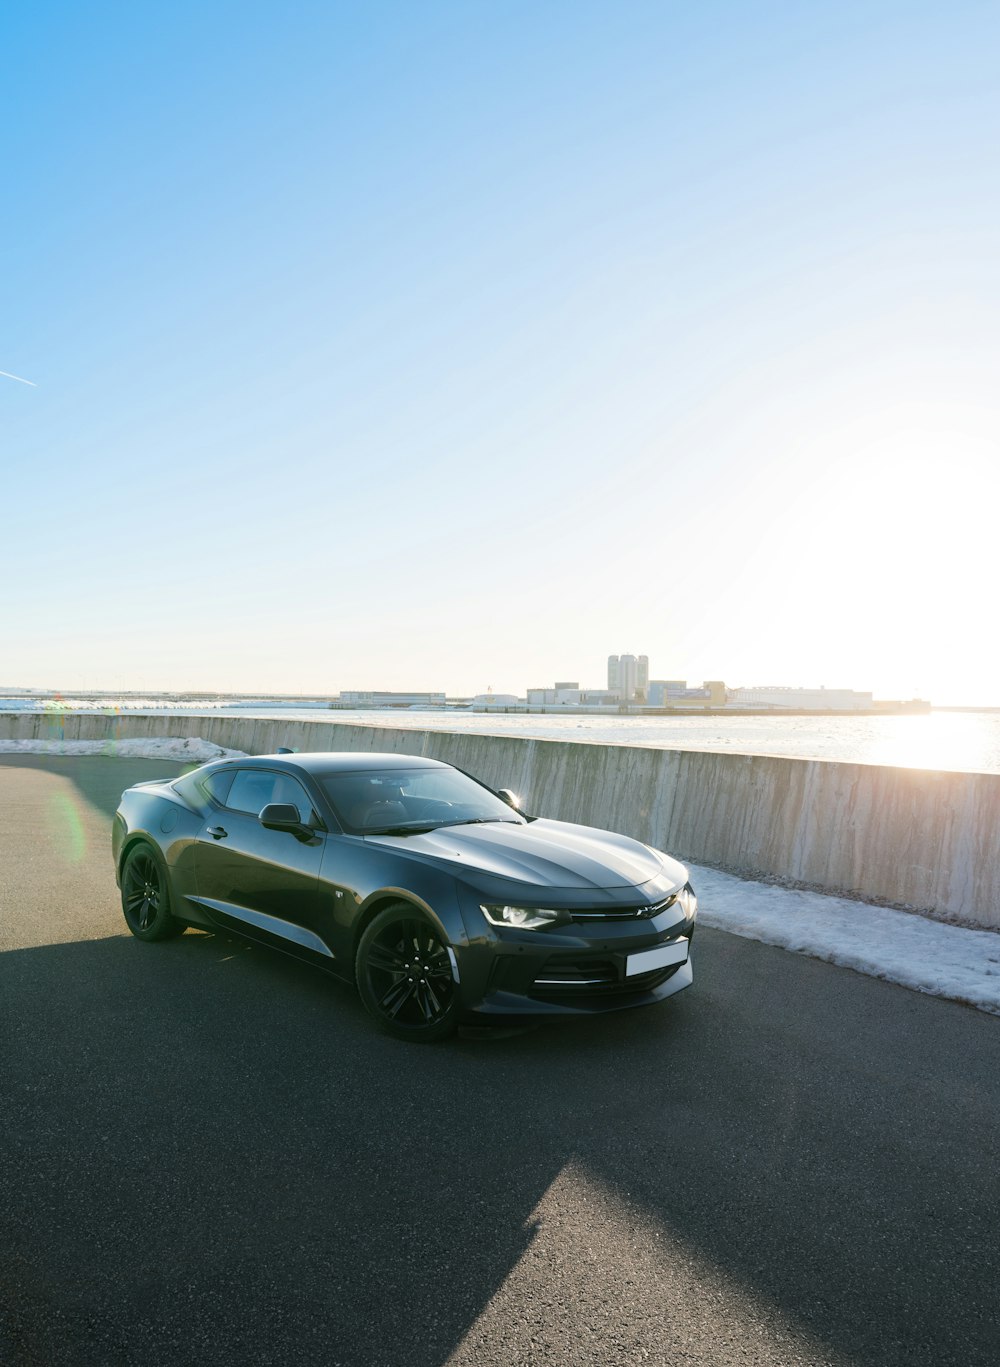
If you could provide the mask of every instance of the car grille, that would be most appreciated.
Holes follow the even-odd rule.
[[[631,921],[651,918],[676,903],[678,895],[674,894],[654,905],[610,910],[606,908],[582,909],[571,909],[570,916],[572,921],[592,923],[596,921]]]
[[[559,955],[546,961],[537,974],[529,990],[529,995],[538,999],[556,1002],[571,1000],[584,1006],[588,1001],[607,1001],[614,998],[628,998],[647,992],[659,986],[674,974],[681,965],[674,964],[645,973],[625,978],[614,960],[582,955],[578,957]]]

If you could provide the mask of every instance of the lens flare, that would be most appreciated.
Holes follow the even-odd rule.
[[[85,857],[87,844],[85,831],[77,802],[67,794],[59,793],[49,799],[47,809],[49,839],[53,849],[66,863],[77,864]]]

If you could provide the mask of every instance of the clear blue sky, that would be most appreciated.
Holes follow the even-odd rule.
[[[6,12],[0,76],[4,139],[0,367],[37,385],[0,378],[2,622],[0,684],[316,691],[371,687],[514,691],[568,677],[599,685],[608,652],[648,653],[654,677],[845,686],[952,701],[1000,702],[995,596],[1000,440],[1000,10],[990,4],[602,4],[49,4]]]

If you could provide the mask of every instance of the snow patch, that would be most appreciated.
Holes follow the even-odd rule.
[[[932,995],[954,1000],[1000,1016],[1000,934],[936,922],[915,914],[820,893],[781,888],[742,879],[712,869],[688,865],[699,902],[699,921],[710,927],[803,954]]]
[[[125,758],[146,758],[162,760],[204,762],[221,758],[244,757],[245,752],[222,747],[197,737],[187,738],[167,738],[160,737],[128,740],[0,740],[0,754],[19,753],[35,753],[53,755],[92,755]]]

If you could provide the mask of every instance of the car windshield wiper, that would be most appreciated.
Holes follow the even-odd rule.
[[[496,817],[490,818],[482,817],[480,818],[471,818],[445,822],[441,823],[442,826],[455,826],[465,824],[523,824],[512,818],[502,818]]]
[[[443,828],[466,824],[482,824],[489,823],[512,824],[522,824],[513,819],[501,818],[487,818],[483,817],[433,823],[412,822],[377,828],[367,828],[360,832],[363,836],[378,835],[411,835],[427,833]]]
[[[426,833],[438,829],[438,823],[412,822],[377,828],[365,828],[360,832],[363,836],[376,835],[406,835]]]

